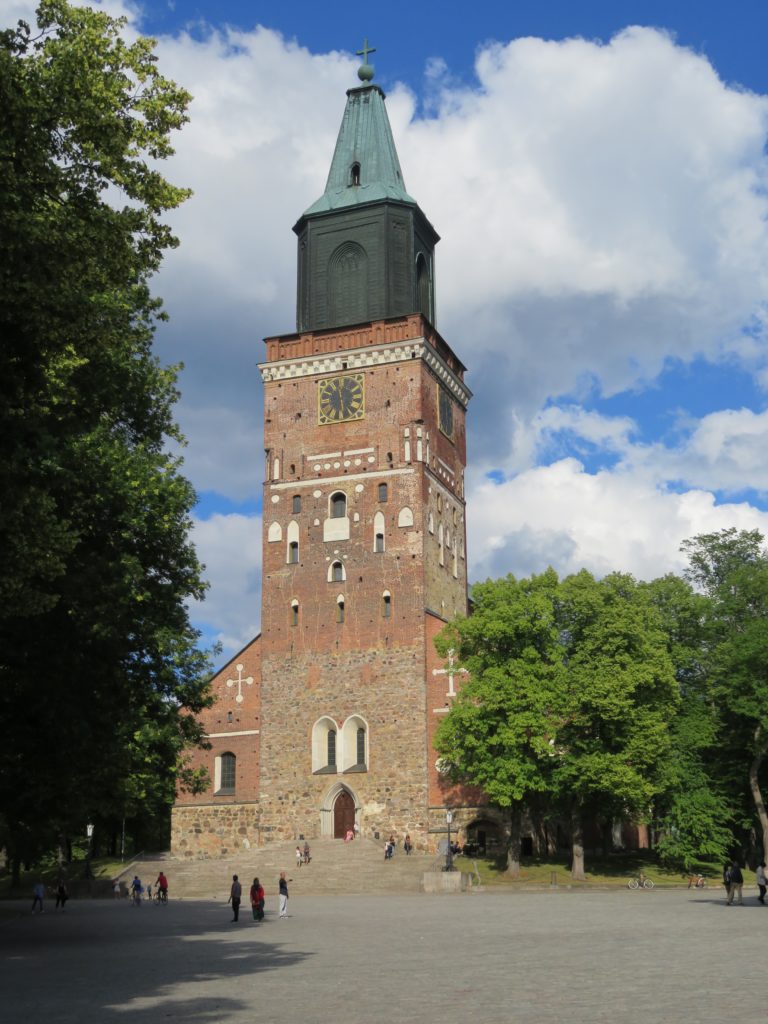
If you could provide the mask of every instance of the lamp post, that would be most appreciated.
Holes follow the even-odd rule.
[[[451,810],[447,808],[446,813],[446,818],[448,837],[448,844],[446,854],[446,863],[445,870],[449,872],[453,871],[453,857],[451,841],[451,826],[453,819],[453,814]]]
[[[93,850],[93,841],[94,825],[89,823],[86,828],[88,843],[84,876],[87,880],[93,878],[91,867],[91,862]]]

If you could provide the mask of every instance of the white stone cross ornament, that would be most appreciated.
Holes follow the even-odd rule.
[[[232,679],[228,679],[226,684],[229,689],[237,684],[238,692],[235,699],[238,704],[242,703],[244,699],[242,692],[242,684],[244,683],[250,687],[253,683],[253,677],[250,676],[243,678],[242,674],[244,666],[240,663],[236,667],[238,674],[237,680]]]
[[[454,679],[456,674],[463,675],[468,675],[469,673],[465,668],[454,669],[454,657],[455,653],[454,649],[449,649],[448,654],[448,669],[432,669],[433,676],[447,675],[448,678],[449,688],[446,695],[450,697],[456,697],[456,692],[454,686]]]

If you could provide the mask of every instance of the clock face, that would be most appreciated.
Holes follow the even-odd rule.
[[[438,403],[439,425],[440,431],[449,438],[453,437],[454,426],[453,413],[453,401],[448,393],[442,387],[438,386]]]
[[[342,376],[320,380],[318,386],[318,423],[322,425],[362,419],[365,413],[364,400],[364,374]]]

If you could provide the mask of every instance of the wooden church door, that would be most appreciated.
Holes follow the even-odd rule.
[[[348,791],[344,790],[338,795],[334,805],[334,838],[344,838],[347,832],[354,829],[355,815],[355,807],[353,798]]]

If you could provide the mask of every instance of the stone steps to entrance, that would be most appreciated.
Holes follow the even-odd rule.
[[[269,844],[229,858],[183,861],[166,857],[129,866],[123,874],[130,877],[137,872],[144,883],[153,882],[162,868],[168,878],[171,898],[205,898],[225,900],[228,896],[233,874],[237,874],[242,885],[245,897],[254,877],[258,876],[268,895],[277,893],[279,872],[285,870],[291,894],[376,893],[419,892],[423,873],[436,869],[435,856],[414,851],[407,857],[400,846],[392,859],[385,860],[382,846],[371,840],[358,839],[346,844],[343,840],[317,839],[311,842],[311,863],[300,867],[296,865],[295,843]]]

